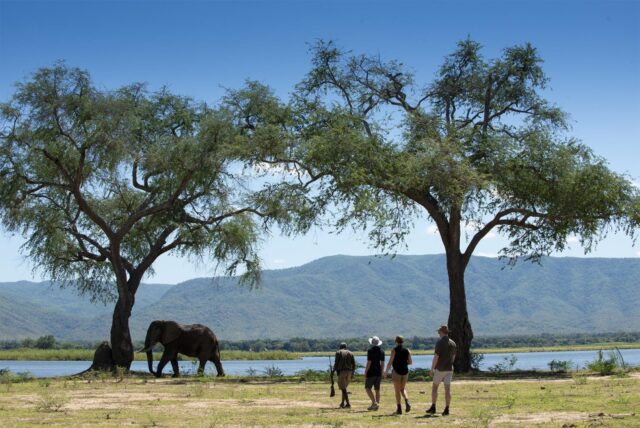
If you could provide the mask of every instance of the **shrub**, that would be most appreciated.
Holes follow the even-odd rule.
[[[409,380],[414,381],[425,381],[429,379],[430,377],[429,373],[429,369],[419,368],[415,368],[417,369],[410,369],[408,374]]]
[[[280,377],[284,376],[284,374],[282,370],[278,367],[274,365],[265,368],[264,373],[267,377]]]
[[[605,358],[602,350],[599,350],[596,359],[587,365],[588,369],[601,375],[611,375],[620,365],[620,358],[615,352],[611,351],[608,358]]]
[[[48,390],[41,390],[39,394],[39,399],[36,405],[36,409],[43,412],[57,412],[61,410],[64,405],[67,401],[66,397],[64,397],[59,394],[54,393]]]
[[[309,369],[305,369],[307,370],[302,370],[295,373],[296,376],[299,376],[301,381],[328,381],[330,376],[328,371],[317,370]]]
[[[497,363],[489,368],[488,370],[493,373],[503,373],[508,371],[512,371],[518,359],[514,354],[509,355],[508,357],[504,356],[502,362]]]
[[[571,370],[572,366],[573,366],[573,362],[569,360],[555,360],[550,361],[548,364],[550,371],[554,372],[563,373],[568,371]]]
[[[474,371],[479,371],[480,369],[481,364],[484,359],[484,354],[480,353],[472,352],[470,352],[471,365],[471,369]]]

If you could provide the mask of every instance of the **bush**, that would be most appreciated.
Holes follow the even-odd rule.
[[[502,362],[496,364],[488,368],[488,370],[493,373],[503,373],[508,371],[512,371],[518,359],[514,354],[507,357],[503,357]]]
[[[573,366],[573,362],[569,360],[556,360],[554,359],[548,363],[549,369],[553,372],[564,373],[570,370],[571,370],[572,366]]]
[[[410,369],[408,375],[409,380],[414,381],[425,381],[430,379],[429,369],[419,368],[415,368],[417,369]]]
[[[472,352],[470,352],[471,368],[474,371],[479,371],[480,369],[481,364],[484,359],[484,354],[480,353]]]
[[[34,346],[39,349],[53,349],[55,346],[56,342],[54,336],[50,335],[46,335],[48,336],[42,336],[37,339],[36,340]]]
[[[265,368],[264,373],[267,377],[280,377],[284,376],[284,374],[282,370],[278,367],[274,365]]]
[[[611,375],[618,368],[624,367],[624,360],[621,361],[621,356],[619,352],[609,351],[609,357],[605,358],[602,350],[599,350],[596,359],[592,362],[587,365],[588,369],[601,375]]]
[[[320,370],[306,369],[307,370],[302,370],[295,373],[296,376],[299,376],[301,381],[328,381],[330,377],[329,372]]]

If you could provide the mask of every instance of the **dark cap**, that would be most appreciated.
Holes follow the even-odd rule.
[[[446,325],[441,325],[437,331],[439,332],[443,332],[444,334],[448,334],[449,332],[448,326]]]
[[[346,342],[341,342],[339,346],[340,346],[340,349],[346,349],[347,347],[347,346]]]

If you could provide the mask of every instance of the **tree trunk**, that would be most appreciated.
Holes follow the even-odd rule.
[[[448,321],[448,326],[450,330],[450,337],[457,345],[457,353],[454,364],[454,368],[455,372],[467,372],[471,370],[471,359],[470,350],[473,334],[467,311],[467,306],[464,277],[465,265],[461,254],[447,254],[447,267],[449,283],[450,297],[450,309]]]
[[[133,346],[129,328],[129,320],[134,302],[134,295],[128,291],[118,293],[120,294],[114,310],[111,331],[111,341],[113,360],[116,366],[120,366],[129,370],[134,357],[133,352]]]

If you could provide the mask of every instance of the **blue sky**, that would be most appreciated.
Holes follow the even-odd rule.
[[[248,78],[266,82],[284,97],[309,68],[308,44],[320,38],[336,40],[339,45],[358,53],[371,53],[403,62],[415,72],[417,81],[429,84],[444,56],[453,50],[456,42],[469,36],[484,45],[486,57],[495,57],[503,47],[530,41],[545,60],[544,68],[551,80],[548,97],[572,116],[572,134],[607,159],[614,170],[629,174],[636,183],[640,181],[640,1],[539,1],[529,0],[477,2],[443,1],[180,1],[112,1],[0,1],[0,100],[5,101],[12,95],[14,83],[27,77],[33,71],[63,58],[70,65],[88,69],[99,87],[112,88],[136,81],[148,82],[152,89],[166,84],[174,91],[213,103],[220,98],[224,87],[237,88]],[[286,240],[276,235],[266,238],[261,252],[266,269],[293,266],[330,254],[372,254],[363,234],[332,235],[316,229],[306,236]],[[0,281],[39,278],[19,253],[21,238],[0,232],[3,242],[0,251]],[[211,266],[168,257],[157,262],[154,282],[176,282],[213,273]],[[409,240],[407,254],[442,253],[442,246],[426,220],[419,220]],[[623,236],[610,236],[591,255],[601,257],[640,257],[640,249]],[[484,240],[475,254],[494,255],[505,241],[496,236]],[[575,242],[563,255],[579,256],[583,253]]]

